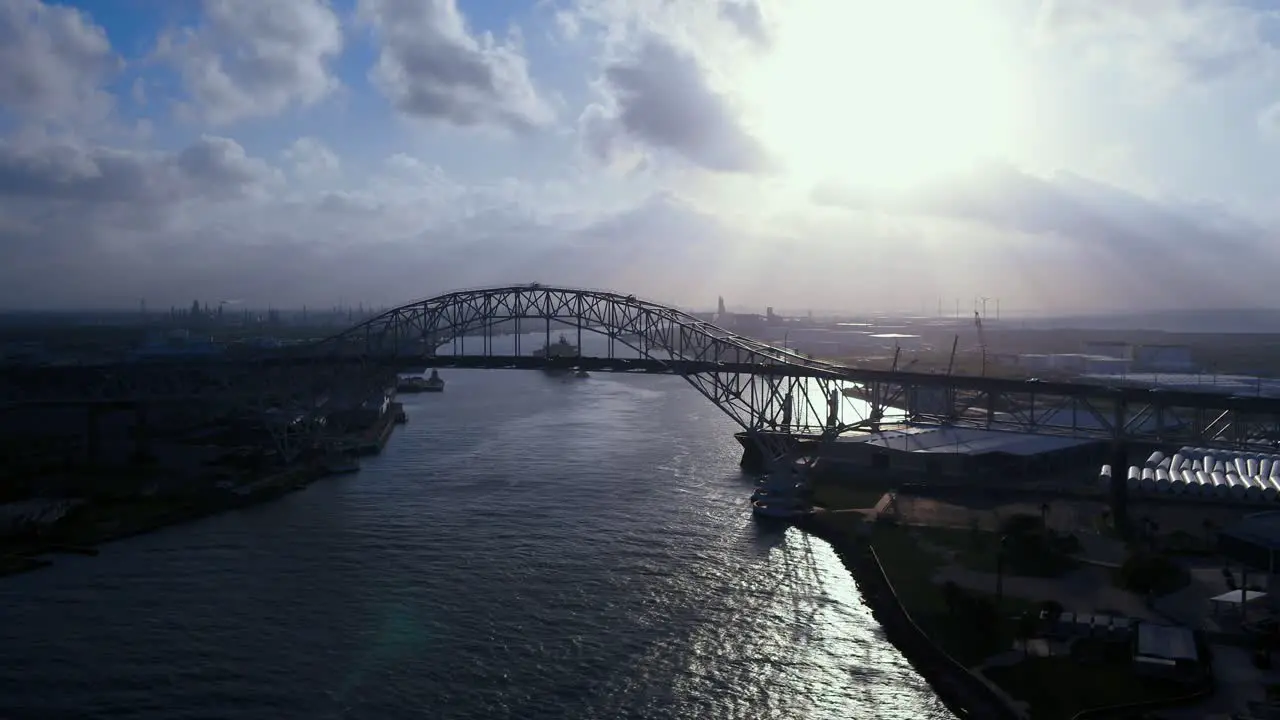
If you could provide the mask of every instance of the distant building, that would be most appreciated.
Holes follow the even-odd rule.
[[[1067,373],[1120,375],[1127,374],[1131,369],[1132,361],[1126,358],[1112,355],[1096,355],[1080,353],[1064,353],[1060,354],[1022,354],[1017,356],[1017,365],[1025,370],[1034,372],[1052,370]]]
[[[762,332],[767,322],[765,317],[757,314],[745,313],[726,313],[721,316],[721,324],[735,332],[750,336]]]
[[[1195,370],[1195,364],[1192,358],[1190,348],[1185,345],[1172,345],[1152,344],[1139,346],[1134,354],[1134,364],[1137,369],[1144,370],[1170,372],[1189,372]]]
[[[1134,359],[1134,349],[1130,343],[1119,341],[1089,341],[1082,344],[1082,353],[1086,355],[1125,359]]]

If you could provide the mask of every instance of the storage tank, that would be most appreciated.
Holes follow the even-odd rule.
[[[1155,491],[1165,493],[1171,492],[1171,478],[1169,472],[1163,468],[1157,467],[1155,471]]]
[[[1179,452],[1174,454],[1171,458],[1169,467],[1170,471],[1181,471],[1186,458],[1184,455]]]
[[[1258,472],[1256,474],[1265,478],[1270,478],[1273,460],[1269,457],[1264,457],[1259,462]]]
[[[1145,467],[1140,469],[1140,489],[1146,492],[1152,492],[1155,488],[1155,469]]]
[[[1216,494],[1216,487],[1213,482],[1211,476],[1203,470],[1194,471],[1197,484],[1200,486],[1202,495],[1212,495]]]
[[[1221,473],[1225,475],[1228,471],[1227,464],[1224,460],[1219,459],[1215,461],[1211,467],[1211,472],[1217,472]]]
[[[1231,485],[1224,472],[1215,471],[1210,474],[1214,487],[1214,491],[1216,495],[1225,497],[1230,495]]]
[[[1242,478],[1245,485],[1245,499],[1250,502],[1259,503],[1264,500],[1262,485],[1257,478],[1249,477]]]
[[[1246,467],[1247,471],[1245,474],[1249,477],[1255,477],[1259,475],[1259,469],[1260,465],[1259,460],[1255,457],[1250,457],[1246,459]]]
[[[1155,468],[1165,459],[1165,455],[1161,451],[1157,450],[1151,453],[1145,464],[1145,467],[1150,468]]]
[[[1186,488],[1186,492],[1193,495],[1202,495],[1207,489],[1200,482],[1196,473],[1188,468],[1185,468],[1179,471],[1182,477],[1183,483]]]
[[[1128,466],[1126,483],[1128,488],[1132,490],[1136,490],[1140,483],[1141,474],[1140,469],[1136,466]]]
[[[1239,475],[1234,472],[1230,472],[1226,474],[1226,479],[1230,487],[1231,496],[1238,499],[1243,498],[1246,492],[1247,485]]]
[[[1269,477],[1274,478],[1280,478],[1280,458],[1273,457],[1273,460]]]
[[[1234,470],[1237,475],[1244,477],[1248,477],[1252,475],[1252,473],[1247,472],[1247,463],[1246,459],[1240,456],[1236,456],[1231,459],[1232,467],[1228,467],[1228,471]]]
[[[1280,480],[1267,477],[1263,479],[1263,494],[1268,500],[1275,501],[1280,498]]]
[[[1204,469],[1203,462],[1200,458],[1192,461],[1191,466],[1192,471],[1200,471]]]
[[[1112,472],[1110,464],[1105,464],[1101,466],[1099,477],[1099,485],[1103,488],[1109,488],[1112,478]]]
[[[1210,453],[1206,453],[1202,459],[1202,468],[1207,472],[1213,472],[1216,461],[1214,455]]]

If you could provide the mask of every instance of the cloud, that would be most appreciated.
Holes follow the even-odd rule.
[[[721,18],[733,25],[741,35],[762,48],[767,48],[771,45],[772,39],[771,31],[767,24],[760,0],[723,0],[718,8]]]
[[[308,106],[318,101],[339,85],[329,66],[342,50],[343,38],[338,18],[325,0],[206,0],[200,25],[182,32],[178,37],[162,36],[158,54],[176,64],[197,112],[211,124],[222,125],[246,118],[276,115],[292,105]]]
[[[1218,302],[1231,299],[1247,304],[1256,296],[1251,288],[1266,284],[1275,251],[1267,239],[1275,231],[1241,219],[1219,207],[1208,204],[1157,201],[1065,171],[1050,178],[1035,177],[1008,166],[993,165],[906,192],[879,193],[833,185],[817,187],[813,199],[821,204],[883,215],[965,223],[1017,243],[1015,254],[1055,263],[1062,279],[1090,274],[1116,282],[1109,295],[1124,302],[1125,296],[1114,291],[1122,287],[1130,302],[1171,302],[1177,294],[1188,293],[1197,302]],[[1228,258],[1249,256],[1256,262],[1239,267]],[[991,258],[989,252],[976,252],[975,257]]]
[[[88,113],[98,117],[110,105],[110,98],[99,89],[102,82],[121,66],[121,61],[115,54],[103,29],[78,10],[66,7],[46,5],[36,0],[0,0],[0,108],[40,120],[64,122]]]
[[[1258,114],[1257,123],[1264,136],[1270,139],[1280,139],[1280,100],[1266,107]]]
[[[1124,65],[1147,84],[1154,83],[1166,89],[1181,85],[1199,85],[1277,68],[1276,30],[1280,28],[1280,11],[1233,0],[1152,0],[1140,3],[1111,0],[1042,0],[1037,26],[1043,38],[1077,47],[1099,62]]]
[[[264,162],[247,156],[241,146],[230,139],[206,135],[178,153],[137,152],[103,147],[49,144],[33,148],[24,148],[0,139],[0,199],[7,201],[22,199],[33,201],[69,201],[88,204],[115,203],[145,205],[171,203],[194,198],[229,199],[250,193],[254,187],[271,179],[272,171]],[[16,210],[11,204],[5,210]]]
[[[401,114],[411,118],[439,121],[465,127],[494,124],[516,131],[527,131],[550,122],[553,113],[536,91],[529,75],[528,62],[515,38],[501,44],[488,33],[477,36],[470,34],[454,0],[361,0],[360,12],[377,30],[381,45],[378,59],[369,76]]]
[[[313,137],[302,137],[294,141],[282,154],[285,160],[289,161],[293,167],[294,174],[301,178],[335,173],[340,167],[340,161],[337,155],[322,141]]]
[[[605,67],[605,83],[612,95],[612,110],[600,105],[590,106],[579,121],[589,148],[596,156],[609,160],[617,150],[616,141],[625,138],[641,141],[651,147],[673,151],[694,164],[708,170],[730,173],[762,173],[771,170],[774,163],[760,142],[743,127],[729,98],[711,87],[698,60],[660,37],[650,36],[643,41],[633,54]]]

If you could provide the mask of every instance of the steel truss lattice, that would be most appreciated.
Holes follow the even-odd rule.
[[[1128,442],[1135,441],[1227,447],[1280,444],[1280,399],[1128,387],[928,374],[852,368],[824,362],[746,338],[673,308],[611,292],[528,285],[455,292],[401,306],[321,342],[246,356],[81,367],[0,368],[0,405],[184,402],[193,400],[273,417],[284,444],[311,443],[318,427],[315,421],[333,407],[359,403],[393,384],[396,371],[438,366],[486,368],[563,366],[608,371],[664,372],[680,375],[760,443],[766,457],[778,457],[797,434],[827,442],[849,431],[873,431],[888,423],[907,421]],[[601,352],[572,358],[538,359],[520,343],[529,332],[548,344],[558,334],[573,334],[576,347],[591,335],[606,338]],[[293,425],[282,418],[304,419]]]
[[[872,412],[856,412],[865,405],[848,401],[844,391],[855,386],[842,376],[844,368],[746,338],[674,308],[612,292],[529,285],[455,292],[393,309],[318,345],[300,350],[308,356],[359,357],[378,367],[391,357],[416,365],[461,356],[495,357],[495,330],[512,334],[515,358],[528,355],[520,346],[522,334],[540,333],[548,345],[557,334],[576,333],[574,345],[581,349],[584,334],[605,337],[607,358],[630,358],[657,363],[688,382],[759,442],[769,459],[786,454],[778,434],[802,434],[827,440],[854,429],[870,429],[881,421],[885,402],[874,403]]]

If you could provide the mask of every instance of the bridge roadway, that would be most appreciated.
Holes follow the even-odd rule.
[[[379,356],[348,355],[344,356],[267,356],[248,359],[206,359],[158,360],[90,365],[0,366],[0,376],[17,388],[45,388],[62,383],[72,386],[110,382],[132,376],[176,376],[225,375],[229,377],[251,375],[260,371],[314,367],[330,369],[374,367],[397,372],[419,371],[426,368],[549,370],[554,369],[580,369],[592,372],[608,372],[689,375],[704,374],[727,374],[820,379],[844,382],[852,386],[887,386],[949,390],[961,395],[984,395],[989,394],[1076,398],[1132,406],[1158,406],[1206,410],[1224,410],[1280,416],[1280,398],[1233,395],[1132,386],[1111,386],[1101,384],[939,374],[833,366],[826,368],[790,365],[784,362],[759,363],[627,358],[507,356],[489,355]],[[105,402],[129,402],[148,398],[113,397],[100,399]],[[17,404],[40,403],[39,399],[18,396],[11,401]]]

